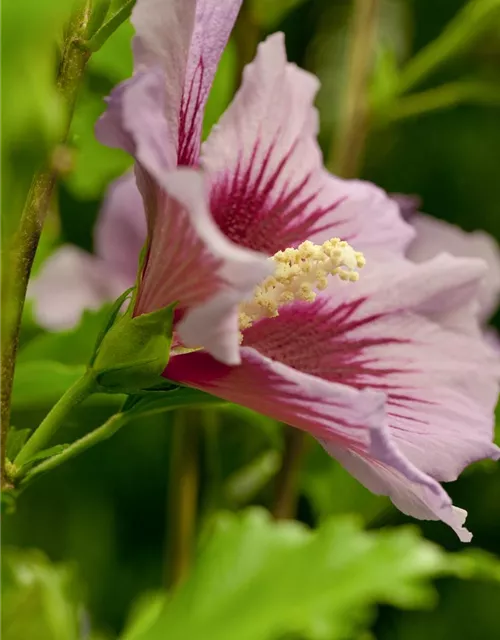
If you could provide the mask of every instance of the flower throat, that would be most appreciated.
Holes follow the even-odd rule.
[[[354,250],[348,243],[336,237],[317,246],[309,240],[299,245],[297,249],[289,248],[278,252],[269,259],[276,264],[275,272],[255,288],[252,300],[242,303],[239,307],[239,329],[244,330],[262,318],[279,316],[279,308],[298,300],[312,302],[316,299],[317,292],[326,289],[328,282],[328,276],[337,276],[343,281],[354,282],[359,279],[358,270],[365,265],[365,259],[362,253]]]

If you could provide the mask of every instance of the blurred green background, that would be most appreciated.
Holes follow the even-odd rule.
[[[172,442],[180,421],[190,430],[199,474],[198,531],[210,530],[215,512],[271,503],[283,449],[283,427],[240,408],[211,409],[182,416],[167,414],[131,423],[111,439],[35,482],[19,499],[13,512],[3,516],[2,539],[3,547],[42,550],[51,561],[64,564],[63,574],[45,566],[38,556],[19,556],[27,565],[20,574],[15,554],[8,557],[14,569],[4,568],[4,586],[35,575],[27,593],[4,603],[13,640],[71,639],[71,619],[76,610],[81,637],[113,638],[122,630],[133,603],[144,593],[159,590],[169,577],[168,532],[172,501],[169,480]],[[429,72],[399,101],[392,96],[392,85],[414,57],[442,39],[467,3],[462,0],[381,0],[372,86],[373,117],[359,174],[389,191],[420,195],[424,211],[469,230],[484,229],[500,241],[500,18],[494,2],[472,2],[481,8],[458,25],[443,48],[435,47]],[[245,0],[239,23],[221,63],[207,111],[205,127],[207,132],[235,93],[241,67],[267,32],[284,30],[289,58],[320,76],[322,86],[317,103],[321,119],[320,141],[326,156],[339,127],[339,109],[346,82],[348,26],[353,2],[336,0]],[[35,1],[3,7],[3,92],[4,152],[4,214],[7,233],[11,225],[8,212],[17,210],[35,166],[57,135],[57,104],[49,86],[55,65],[54,34],[64,17],[54,1],[43,10]],[[132,70],[131,25],[123,24],[90,62],[76,108],[69,140],[72,168],[58,185],[58,199],[48,220],[36,260],[34,273],[57,246],[69,242],[91,251],[93,227],[106,186],[131,164],[128,156],[100,146],[93,137],[93,124],[104,108],[103,97]],[[359,625],[368,630],[287,635],[286,631],[264,637],[289,638],[309,637],[405,640],[489,639],[499,637],[500,586],[493,581],[448,577],[438,580],[439,602],[424,612],[399,611],[397,597],[373,597],[372,601],[388,602]],[[66,386],[65,379],[85,363],[104,312],[88,313],[77,330],[49,335],[36,326],[28,305],[23,324],[12,423],[19,429],[36,426]],[[299,477],[299,519],[314,527],[339,514],[358,514],[370,529],[408,522],[384,499],[372,496],[311,441]],[[447,488],[455,503],[469,511],[468,527],[475,533],[472,546],[500,555],[500,467],[484,462],[467,471],[460,480]],[[118,407],[116,399],[100,396],[75,412],[58,439],[70,442],[104,421]],[[441,523],[417,523],[427,538],[452,551],[462,547],[452,532]],[[432,110],[410,97],[447,86]],[[220,565],[211,588],[217,590],[232,571]],[[231,625],[238,608],[228,610],[224,624]],[[278,575],[288,564],[275,553]],[[166,632],[150,638],[184,637]],[[236,629],[232,638],[246,637]],[[492,321],[500,329],[500,315]]]

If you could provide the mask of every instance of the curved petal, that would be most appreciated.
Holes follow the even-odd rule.
[[[467,515],[466,511],[452,505],[444,491],[439,495],[434,494],[428,487],[410,481],[400,473],[377,461],[371,460],[350,450],[341,448],[331,442],[321,441],[327,452],[340,462],[350,473],[375,494],[389,496],[396,507],[405,514],[424,520],[441,520],[451,527],[462,542],[469,542],[472,538],[472,534],[463,526]]]
[[[350,241],[361,239],[366,246],[390,245],[391,251],[398,251],[409,239],[412,230],[400,219],[398,208],[381,190],[366,183],[336,179],[325,171],[320,150],[316,140],[318,127],[317,116],[313,103],[319,84],[314,76],[287,62],[283,34],[273,35],[260,45],[255,60],[245,68],[242,87],[202,148],[202,164],[208,171],[212,180],[211,208],[216,221],[225,234],[238,244],[271,254],[290,246],[295,246],[309,237],[320,234],[323,240],[337,235]]]
[[[318,437],[329,437],[341,443],[356,443],[363,448],[368,448],[370,440],[370,431],[380,429],[385,419],[384,405],[385,397],[383,393],[370,391],[360,391],[326,381],[295,370],[283,364],[270,360],[253,349],[243,347],[241,351],[242,361],[241,366],[229,367],[216,361],[204,351],[200,351],[172,357],[164,374],[168,379],[201,389],[227,400],[256,410],[264,414],[302,429]]]
[[[76,247],[68,245],[60,248],[45,261],[39,274],[29,285],[28,297],[34,300],[34,315],[40,326],[50,330],[59,330],[68,329],[78,324],[84,309],[98,309],[106,302],[113,300],[129,286],[128,282],[105,263],[92,255]]]
[[[393,438],[404,455],[422,471],[441,481],[453,481],[470,462],[489,457],[498,458],[500,450],[492,444],[494,408],[498,397],[499,365],[479,334],[476,321],[466,306],[473,287],[477,285],[483,269],[473,261],[442,258],[420,266],[402,262],[396,275],[388,269],[393,281],[380,275],[347,287],[339,287],[335,296],[318,298],[314,304],[297,303],[281,309],[278,317],[260,321],[245,331],[243,345],[252,347],[268,357],[310,374],[359,389],[369,388],[381,390],[387,394],[387,417]],[[454,316],[460,317],[460,325],[456,329]]]
[[[421,199],[418,195],[414,194],[391,193],[391,197],[397,204],[399,206],[402,217],[407,221],[410,222],[412,217],[419,209],[422,203]]]
[[[149,170],[151,166],[157,171],[176,168],[177,162],[177,144],[175,134],[170,123],[165,118],[166,99],[164,73],[158,66],[150,69],[136,73],[133,77],[117,86],[107,99],[108,108],[96,123],[95,130],[96,137],[101,143],[111,147],[121,148],[133,156]]]
[[[129,172],[111,185],[108,190],[97,221],[94,236],[96,254],[118,273],[122,275],[128,286],[133,286],[137,273],[139,256],[147,235],[144,207],[133,172]]]
[[[310,433],[320,440],[336,445],[341,451],[349,450],[363,456],[370,456],[378,465],[387,465],[389,469],[429,492],[435,502],[443,506],[450,505],[449,498],[437,482],[416,468],[397,448],[386,425],[385,404],[385,394],[377,390],[357,389],[313,376],[267,358],[252,348],[242,347],[242,364],[237,367],[228,367],[216,362],[205,352],[196,352],[171,358],[164,375],[169,379],[201,389],[229,401],[246,406],[270,417],[287,423]]]
[[[476,257],[485,260],[488,266],[487,274],[482,284],[479,294],[479,298],[481,318],[485,321],[495,312],[500,301],[500,248],[493,238],[485,232],[477,231],[470,233],[463,231],[459,227],[425,214],[417,213],[409,219],[416,232],[416,237],[410,246],[407,254],[410,259],[418,263],[422,262],[434,257],[444,251],[459,257]]]
[[[229,37],[241,4],[241,0],[138,0],[132,13],[132,21],[137,33],[134,43],[136,76],[118,86],[110,96],[108,110],[101,119],[96,130],[99,140],[111,146],[119,146],[132,153],[136,149],[138,137],[148,137],[149,154],[154,152],[160,160],[169,162],[163,168],[198,163],[204,108],[220,57]]]
[[[379,260],[397,259],[403,256],[415,233],[412,227],[403,220],[399,207],[387,193],[373,184],[365,181],[357,180],[346,180],[330,175],[330,189],[342,195],[341,204],[324,221],[329,227],[312,238],[313,242],[320,244],[330,237],[333,231],[335,235],[347,241],[354,246],[356,250],[364,252],[367,259],[367,265],[370,270],[372,261]]]
[[[251,295],[256,285],[271,273],[273,267],[265,256],[238,246],[229,241],[216,226],[208,209],[206,188],[203,175],[194,169],[183,168],[157,177],[168,196],[164,200],[151,241],[146,265],[135,309],[136,314],[150,312],[177,301],[177,308],[183,317],[177,326],[178,335],[187,347],[203,347],[221,361],[232,364],[239,363],[238,303]]]
[[[132,21],[136,29],[137,37],[134,47],[138,68],[158,66],[164,71],[166,84],[166,117],[169,127],[178,143],[178,164],[183,165],[197,164],[201,139],[201,131],[204,109],[220,57],[224,49],[240,8],[242,0],[172,0],[168,2],[161,0],[138,0],[132,15]]]

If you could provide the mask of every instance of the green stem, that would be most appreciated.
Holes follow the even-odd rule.
[[[23,488],[35,478],[48,471],[52,470],[67,461],[79,455],[96,444],[108,439],[118,431],[130,419],[125,413],[117,413],[110,418],[104,424],[73,443],[60,453],[39,464],[28,472],[21,480],[20,485]]]
[[[126,0],[123,6],[121,7],[112,15],[108,21],[99,28],[87,43],[88,48],[93,52],[98,51],[119,26],[129,17],[135,4],[135,0]]]
[[[374,44],[379,0],[355,0],[351,21],[348,52],[349,65],[348,69],[347,82],[338,130],[338,134],[333,137],[329,157],[329,169],[340,176],[348,178],[354,177],[358,172],[364,150],[369,124],[369,113],[368,86],[374,55]]]
[[[198,464],[197,430],[195,423],[197,412],[185,410],[176,412],[173,419],[172,432],[170,472],[168,494],[167,548],[168,552],[166,560],[166,586],[175,588],[186,576],[190,567],[196,519],[199,481]]]
[[[51,201],[56,179],[57,170],[54,166],[43,169],[34,176],[17,231],[14,236],[7,251],[8,269],[3,269],[2,280],[2,293],[4,313],[1,341],[1,440],[2,487],[6,484],[5,471],[5,458],[7,435],[10,423],[11,400],[12,388],[21,320],[29,277],[45,218]],[[63,49],[56,85],[66,105],[66,120],[61,143],[66,140],[68,133],[79,86],[90,52],[79,45],[84,38],[90,14],[90,0],[79,4],[68,26],[67,34]]]
[[[494,27],[500,15],[500,5],[497,0],[470,0],[454,17],[439,36],[418,52],[407,64],[401,72],[398,85],[398,94],[406,93],[416,85],[421,84],[428,76],[453,57],[463,52],[475,42],[485,30]]]
[[[466,103],[497,107],[500,105],[500,89],[493,84],[471,81],[444,84],[436,88],[402,97],[396,100],[391,108],[379,113],[375,125],[380,126],[385,126],[391,122],[414,117]]]
[[[20,468],[32,458],[32,456],[47,446],[51,439],[66,419],[71,410],[95,391],[96,386],[94,374],[92,370],[88,370],[79,380],[77,380],[56,404],[45,418],[26,443],[14,461],[15,467]]]
[[[202,424],[205,457],[204,459],[208,480],[206,491],[205,510],[209,513],[216,510],[220,505],[222,483],[221,454],[219,447],[220,429],[220,411],[218,407],[205,407],[199,414]]]
[[[292,519],[296,516],[297,498],[297,487],[300,468],[302,462],[306,451],[307,441],[306,434],[302,431],[285,425],[285,444],[281,468],[276,477],[275,501],[272,510],[273,516],[277,519]]]

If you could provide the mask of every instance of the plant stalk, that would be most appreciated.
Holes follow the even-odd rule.
[[[350,33],[348,47],[348,63],[347,84],[344,97],[338,131],[337,135],[333,136],[329,157],[329,169],[337,175],[346,178],[351,178],[357,175],[362,159],[369,126],[369,110],[368,89],[370,76],[374,55],[374,46],[379,0],[354,0],[353,14],[351,18]]]
[[[108,439],[118,431],[129,419],[125,413],[117,413],[112,416],[102,425],[70,445],[63,451],[42,462],[26,473],[19,485],[23,488],[35,478],[46,472],[50,471],[67,461],[79,455],[96,444]]]
[[[43,226],[52,197],[57,175],[56,167],[49,166],[39,171],[34,177],[27,198],[18,228],[7,250],[8,267],[2,274],[2,283],[4,306],[4,321],[2,326],[1,347],[1,442],[2,487],[5,483],[5,465],[6,443],[10,420],[11,396],[21,320],[30,273]],[[56,83],[66,107],[66,120],[60,143],[64,143],[68,134],[78,90],[90,52],[80,45],[85,39],[87,26],[90,16],[91,0],[79,2],[68,27]]]
[[[190,568],[198,502],[198,492],[199,480],[196,411],[183,410],[175,412],[173,417],[170,470],[168,493],[167,548],[166,569],[166,584],[170,589],[178,586],[187,575]]]
[[[95,391],[96,387],[94,374],[90,369],[85,374],[71,386],[56,404],[27,441],[13,462],[18,469],[26,463],[37,453],[48,445],[51,439],[63,423],[73,408],[84,400]]]
[[[284,435],[285,441],[284,451],[282,465],[276,477],[275,492],[275,499],[272,511],[273,516],[277,519],[292,519],[296,516],[297,500],[297,491],[298,479],[300,468],[306,452],[307,437],[304,431],[285,425],[285,431]]]

